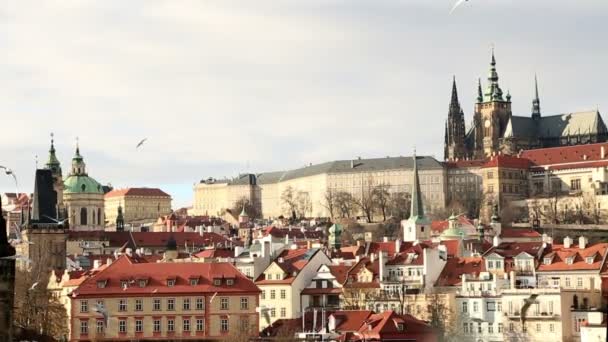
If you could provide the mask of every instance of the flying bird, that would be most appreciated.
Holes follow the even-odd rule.
[[[136,146],[136,150],[137,149],[142,146],[144,146],[142,145],[146,142],[147,138],[142,139]]]
[[[4,166],[0,165],[0,169],[3,169],[6,175],[9,175],[13,177],[15,184],[15,185],[17,189],[17,196],[19,195],[18,188],[18,182],[17,178],[15,174],[11,169]]]
[[[104,324],[106,328],[107,328],[109,321],[109,317],[108,313],[103,304],[98,302],[95,307],[94,311],[100,314],[104,317]]]
[[[46,217],[46,218],[51,220],[59,225],[62,225],[70,219],[65,219],[61,221],[58,220],[46,215],[42,215],[45,217]]]
[[[24,242],[21,228],[21,225],[19,225],[15,222],[13,222],[15,228],[14,230],[16,238],[10,240],[9,243],[14,246],[20,244]],[[30,241],[26,242],[31,245],[34,244],[34,243]]]
[[[450,13],[450,15],[454,12],[456,8],[460,6],[464,3],[470,1],[468,0],[458,0],[454,5],[451,10]]]
[[[33,262],[28,258],[22,255],[19,255],[17,254],[15,255],[3,257],[0,257],[0,259],[9,260],[18,260],[23,261],[29,264],[29,263]]]
[[[522,324],[526,324],[525,323],[527,312],[531,305],[537,302],[536,299],[538,296],[538,294],[533,294],[528,298],[524,299],[524,304],[521,309],[521,320]]]

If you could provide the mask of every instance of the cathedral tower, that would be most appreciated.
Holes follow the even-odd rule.
[[[532,117],[535,121],[536,120],[540,119],[541,115],[540,101],[539,97],[538,88],[538,84],[536,74],[535,76],[535,97],[532,103]]]
[[[51,133],[51,147],[50,147],[48,160],[46,164],[46,169],[50,169],[53,179],[53,187],[57,195],[57,217],[61,219],[66,217],[63,216],[66,216],[63,203],[63,191],[64,187],[62,175],[62,171],[60,163],[56,155],[56,151],[54,145],[54,135],[55,134]]]
[[[482,158],[490,156],[494,153],[498,152],[500,148],[500,140],[512,115],[511,106],[511,98],[509,94],[503,99],[503,92],[499,85],[499,79],[496,67],[496,60],[494,55],[494,51],[492,51],[490,70],[488,78],[488,84],[484,95],[481,91],[481,83],[479,86],[479,93],[475,109],[475,129],[476,133],[475,146],[475,158]]]
[[[466,157],[465,144],[465,123],[463,111],[459,103],[455,78],[454,76],[452,87],[452,92],[448,115],[448,119],[446,125],[444,155],[444,160],[449,160],[462,159]]]

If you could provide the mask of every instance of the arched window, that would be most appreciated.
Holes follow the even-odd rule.
[[[97,223],[98,225],[102,225],[101,216],[101,209],[98,209],[97,214]]]
[[[87,209],[83,207],[80,212],[80,224],[83,225],[87,225]]]
[[[86,185],[84,184],[81,185],[82,192],[85,192],[86,188]]]

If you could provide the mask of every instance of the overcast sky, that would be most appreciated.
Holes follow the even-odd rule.
[[[511,90],[514,115],[530,115],[534,73],[539,77],[542,113],[551,114],[599,108],[607,112],[608,0],[471,0],[449,16],[452,0],[103,0],[95,1],[73,0],[49,1],[4,1],[0,10],[0,164],[13,168],[20,179],[21,190],[32,191],[36,154],[42,165],[48,155],[49,133],[55,132],[57,149],[64,173],[68,173],[77,135],[91,177],[116,187],[137,186],[160,187],[174,196],[174,207],[192,203],[192,185],[202,178],[232,176],[244,171],[259,172],[293,168],[334,159],[410,155],[414,145],[421,154],[443,158],[444,123],[449,105],[452,75],[456,75],[467,124],[471,119],[478,77],[487,78],[491,44],[495,45],[500,83],[504,91]],[[15,191],[10,178],[0,175],[0,191]],[[145,136],[149,139],[141,150],[135,150],[136,143]]]

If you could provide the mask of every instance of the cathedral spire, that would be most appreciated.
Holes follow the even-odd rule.
[[[535,119],[539,119],[541,115],[540,102],[538,88],[537,76],[535,74],[535,97],[532,102],[532,118]]]
[[[422,198],[418,173],[416,153],[414,149],[413,160],[413,179],[412,183],[411,204],[410,219],[414,218],[415,219],[419,219],[424,218],[424,209],[422,201]]]
[[[500,88],[498,83],[499,79],[496,67],[496,60],[494,52],[494,48],[492,48],[492,53],[491,57],[490,70],[488,77],[488,81],[489,83],[485,93],[486,101],[503,101],[502,95],[502,91]]]
[[[477,103],[482,103],[483,101],[483,94],[481,82],[481,78],[478,78],[478,90]]]
[[[453,77],[452,92],[450,105],[450,109],[455,108],[460,108],[460,106],[458,98],[456,82],[455,76]]]

